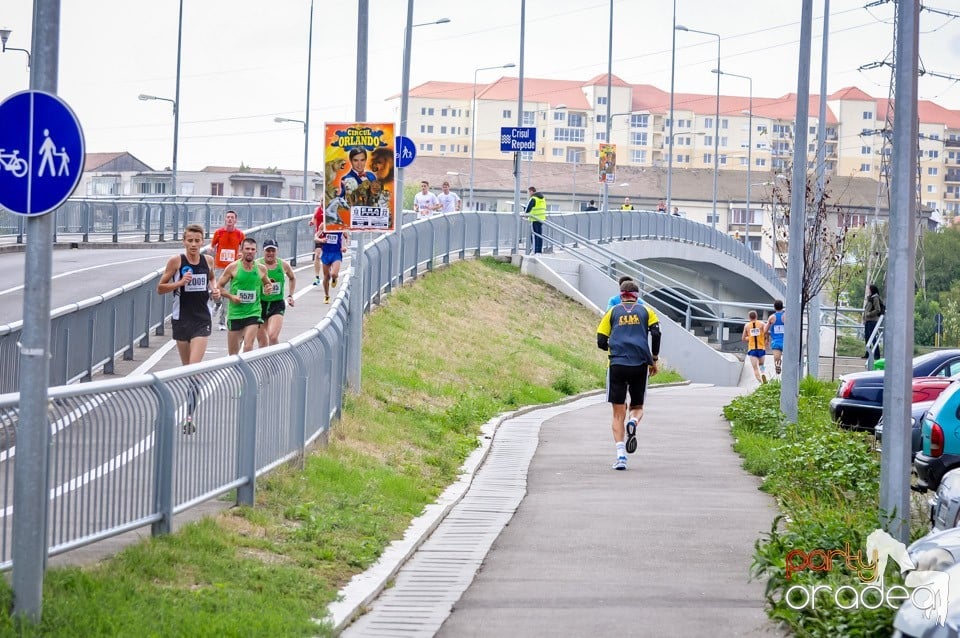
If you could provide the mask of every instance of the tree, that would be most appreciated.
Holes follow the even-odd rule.
[[[950,290],[954,282],[960,279],[960,229],[954,228],[947,228],[941,232],[933,233],[927,233],[924,237],[924,253],[926,269],[926,294],[935,298],[941,293]]]

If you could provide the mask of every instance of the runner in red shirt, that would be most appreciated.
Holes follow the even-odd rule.
[[[232,210],[226,210],[223,226],[214,232],[211,242],[211,248],[214,259],[216,274],[215,280],[219,280],[225,268],[239,258],[239,249],[245,237],[244,232],[236,227],[237,213]],[[222,299],[216,305],[219,328],[223,332],[226,328],[226,308]]]
[[[320,257],[322,250],[323,242],[317,241],[315,236],[314,246],[313,265],[315,275],[315,279],[313,285],[315,286],[320,284],[320,269],[321,262]],[[324,212],[323,205],[319,204],[312,218],[307,224],[314,228],[314,235],[322,229],[324,224]]]

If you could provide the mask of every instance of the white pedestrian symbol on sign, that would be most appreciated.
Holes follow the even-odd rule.
[[[40,146],[39,153],[42,157],[38,173],[38,177],[44,176],[45,167],[49,166],[50,177],[65,174],[69,176],[69,156],[66,151],[65,147],[61,147],[61,152],[57,152],[56,145],[50,136],[49,129],[44,129],[43,134],[45,138],[44,142]],[[60,157],[60,164],[59,168],[55,168],[54,156]]]

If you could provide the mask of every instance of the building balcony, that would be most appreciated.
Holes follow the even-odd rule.
[[[947,183],[960,183],[960,171],[951,171],[949,170],[945,172],[944,181]]]
[[[947,148],[960,148],[960,139],[956,139],[952,140],[949,139],[944,141],[944,146]]]

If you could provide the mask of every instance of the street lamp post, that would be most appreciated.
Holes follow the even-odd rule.
[[[408,113],[412,33],[413,27],[450,23],[450,18],[442,18],[429,22],[414,24],[412,22],[414,0],[408,0],[407,17],[407,23],[404,33],[403,66],[402,77],[401,110],[399,128],[399,136],[407,137],[407,121]],[[402,217],[403,205],[403,185],[404,169],[399,166],[396,170],[395,188],[397,200],[398,216],[394,231],[399,231],[400,225],[399,221]]]
[[[576,172],[577,164],[580,158],[584,151],[575,151],[573,159],[573,174],[572,197],[572,208],[573,212],[577,212],[576,193]]]
[[[483,67],[475,69],[473,87],[471,107],[471,124],[470,165],[470,185],[469,202],[471,210],[476,210],[474,198],[474,176],[475,156],[476,136],[477,76],[480,71],[505,68],[512,68],[516,66],[513,62],[502,65]]]
[[[304,155],[303,178],[303,194],[302,198],[304,201],[308,201],[307,196],[308,176],[307,178],[308,162],[308,125],[306,121],[292,118],[279,117],[275,117],[274,121],[278,123],[284,123],[288,122],[293,123],[298,123],[303,125],[304,137]]]
[[[8,29],[0,29],[0,53],[8,51],[19,51],[24,52],[27,56],[27,65],[30,69],[31,61],[30,52],[26,49],[7,46],[7,42],[12,31]]]
[[[174,99],[145,94],[139,94],[138,99],[142,101],[149,101],[153,100],[170,102],[172,104],[174,119],[173,160],[171,174],[172,190],[176,198],[177,170],[177,157],[178,147],[177,143],[178,131],[178,102]]]
[[[718,174],[719,170],[719,133],[720,95],[720,75],[718,72],[717,79],[715,119],[714,152],[713,202],[712,228],[716,231],[717,219]],[[720,35],[716,33],[698,30],[687,27],[683,25],[675,25],[674,30],[713,36],[717,38],[717,69],[720,70]]]
[[[711,71],[717,74],[717,76],[724,75],[748,80],[749,85],[749,98],[748,115],[749,119],[748,142],[748,152],[747,156],[748,160],[747,180],[748,186],[746,192],[746,202],[747,214],[745,226],[745,244],[749,249],[749,226],[752,215],[750,208],[750,189],[752,161],[752,77],[729,72],[723,72],[718,68]]]

